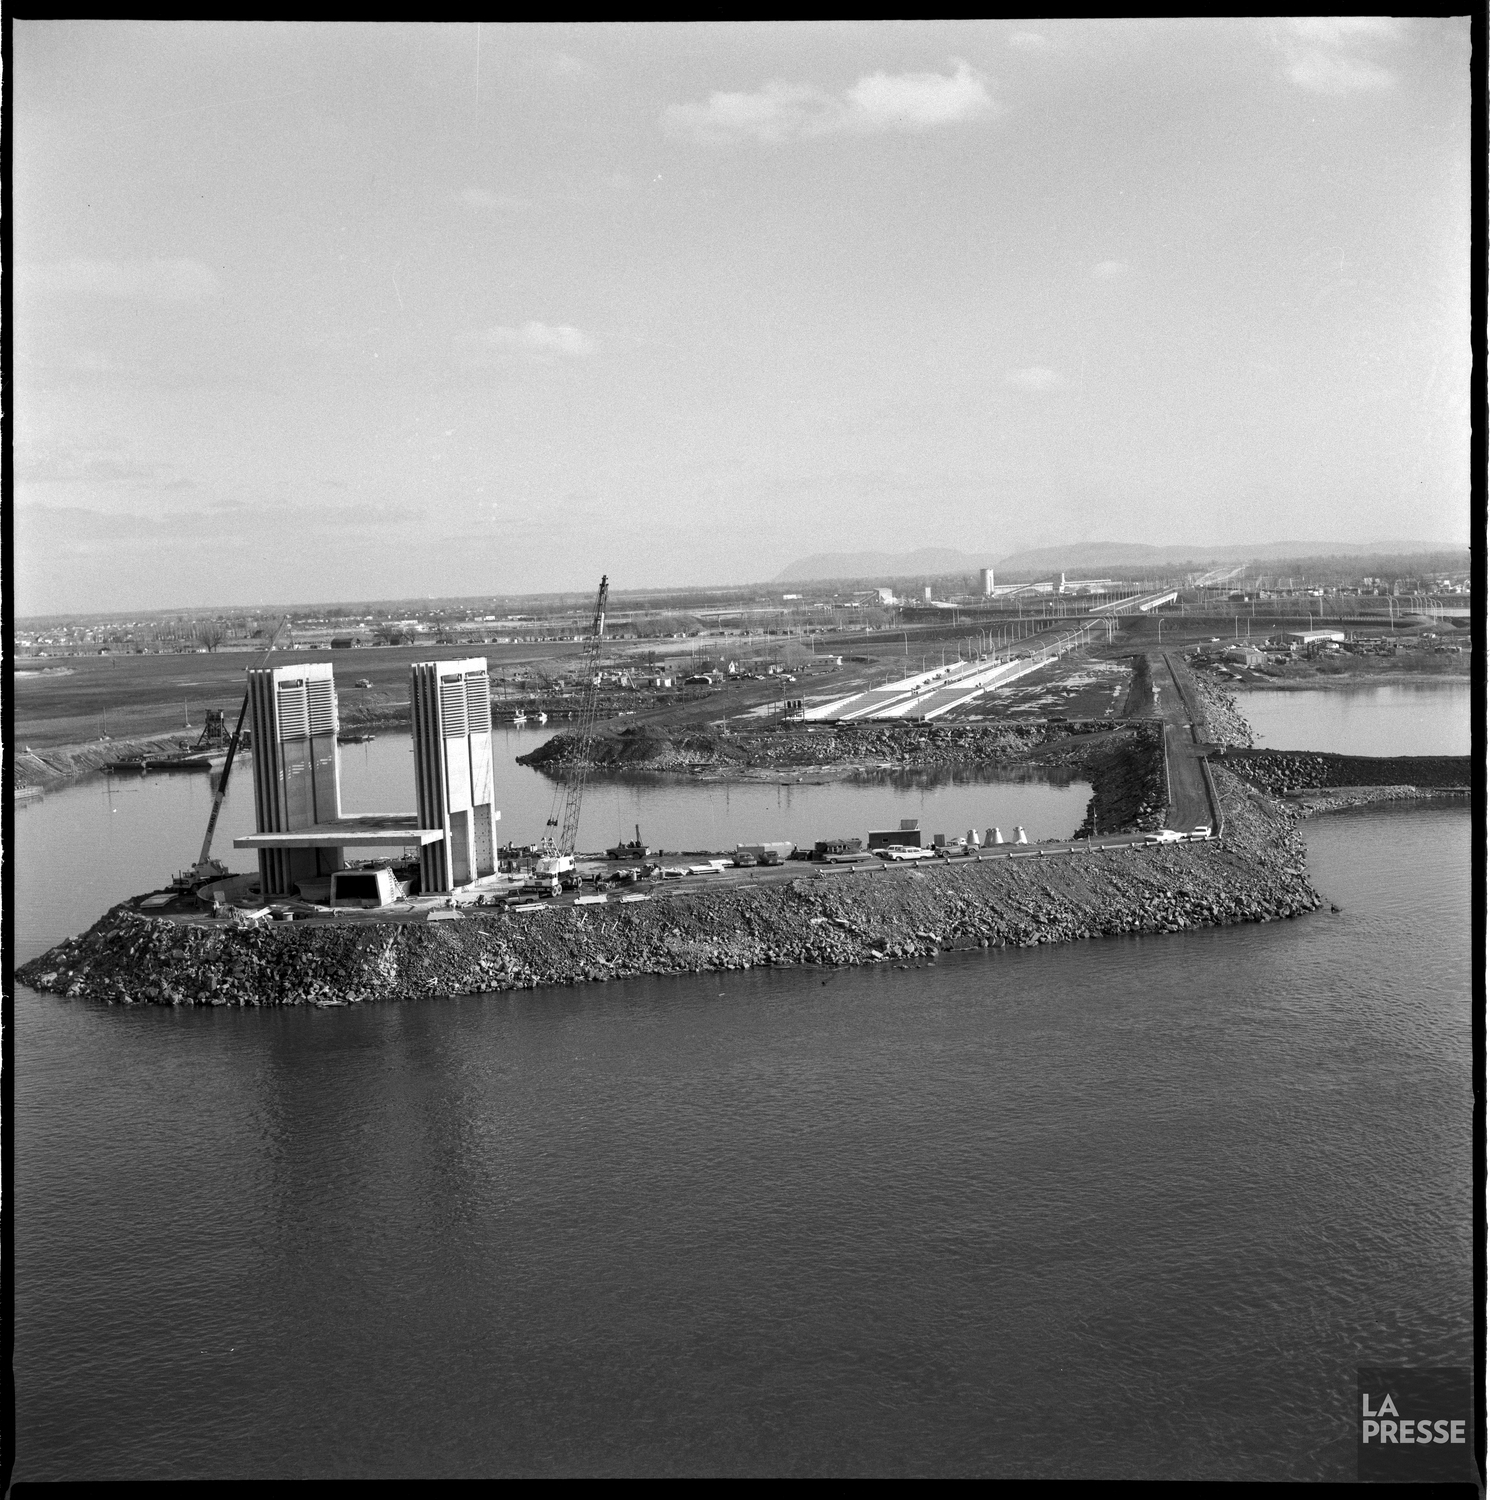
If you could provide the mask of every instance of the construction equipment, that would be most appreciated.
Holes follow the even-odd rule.
[[[230,737],[225,725],[225,716],[222,710],[208,708],[206,712],[206,722],[197,740],[191,748],[198,750],[205,750],[223,747],[230,743]]]
[[[595,723],[598,715],[601,649],[608,592],[608,578],[603,576],[600,583],[590,635],[587,639],[582,659],[583,694],[572,754],[565,766],[561,815],[557,806],[547,821],[546,827],[560,829],[557,841],[547,834],[537,847],[542,856],[535,866],[541,874],[565,875],[574,870],[574,853],[584,789],[591,761]]]
[[[235,729],[229,742],[221,776],[215,793],[199,858],[195,864],[175,877],[172,884],[179,889],[191,888],[205,881],[226,878],[231,872],[221,862],[211,857],[211,848],[220,811],[226,796],[231,772],[249,707],[249,695],[246,689]],[[267,666],[280,634],[289,623],[290,616],[285,614],[272,634],[261,665]]]

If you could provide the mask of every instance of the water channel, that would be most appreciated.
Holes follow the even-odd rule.
[[[1250,690],[1238,694],[1238,706],[1253,728],[1260,748],[1322,751],[1369,756],[1424,755],[1469,755],[1471,684],[1465,677],[1397,683],[1363,683],[1319,688]]]
[[[1076,1478],[1352,1480],[1357,1366],[1472,1362],[1470,815],[1462,805],[1369,808],[1306,824],[1312,879],[1335,906],[1290,922],[946,957],[927,969],[762,970],[313,1012],[123,1009],[16,992],[16,1479],[891,1473]],[[131,788],[83,784],[17,818],[21,955],[179,865],[205,810],[205,785],[147,780]],[[820,793],[865,798],[855,830],[908,804],[981,824],[1019,788],[950,785],[916,790],[763,789],[764,805],[728,795],[721,827],[756,829],[764,806],[802,817]],[[348,768],[349,800],[391,797],[405,746],[394,738]],[[658,789],[597,803],[607,839],[618,816],[667,827]],[[1448,724],[1463,698],[1423,699]]]
[[[649,845],[670,851],[732,850],[737,843],[787,839],[801,844],[845,834],[863,838],[870,828],[896,828],[902,818],[917,818],[928,833],[960,834],[999,825],[1008,839],[1021,824],[1031,839],[1068,837],[1084,819],[1091,788],[1083,781],[965,771],[886,774],[840,781],[809,774],[787,783],[729,784],[655,775],[592,781],[586,789],[577,846],[595,851],[631,836],[638,823]],[[114,902],[164,883],[197,857],[213,796],[207,775],[94,776],[18,806],[16,819],[17,949],[20,962],[88,925]],[[514,761],[543,741],[551,731],[500,728],[495,732],[494,767],[500,839],[522,844],[540,838],[555,805],[555,781]],[[415,812],[412,748],[408,734],[395,731],[366,744],[342,746],[343,808],[346,813]],[[231,869],[255,869],[253,854],[231,849],[232,837],[253,832],[252,780],[241,765],[231,779],[213,850]]]

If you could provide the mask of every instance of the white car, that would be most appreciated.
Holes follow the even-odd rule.
[[[1184,840],[1186,836],[1179,831],[1168,829],[1159,829],[1150,834],[1144,841],[1149,844],[1166,844]]]
[[[1196,840],[1200,840],[1209,839],[1212,835],[1212,830],[1211,825],[1207,824],[1196,825],[1190,832],[1189,838]]]

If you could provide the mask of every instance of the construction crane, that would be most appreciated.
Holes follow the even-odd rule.
[[[227,793],[230,775],[240,741],[249,705],[249,694],[246,689],[235,729],[229,742],[222,772],[214,797],[198,862],[175,877],[174,886],[185,889],[209,880],[226,878],[231,872],[221,862],[211,857],[211,849],[220,812]],[[285,614],[272,634],[261,665],[267,666],[280,634],[289,624],[290,616]]]
[[[608,578],[603,575],[600,584],[590,633],[586,640],[582,660],[583,694],[577,729],[572,738],[574,743],[564,771],[562,811],[556,806],[545,826],[559,829],[557,841],[547,834],[538,847],[547,856],[536,865],[540,873],[559,874],[573,870],[578,826],[585,785],[591,763],[595,723],[598,717],[601,650],[608,593]]]

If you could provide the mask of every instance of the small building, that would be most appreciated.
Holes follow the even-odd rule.
[[[1230,648],[1224,654],[1224,660],[1230,663],[1243,665],[1256,668],[1264,665],[1267,659],[1264,651],[1249,645],[1243,645]]]
[[[1342,643],[1345,639],[1345,633],[1340,630],[1309,630],[1311,631],[1287,632],[1285,638],[1289,643],[1305,647],[1325,643]]]
[[[814,843],[813,858],[821,861],[831,855],[837,855],[859,853],[863,848],[863,842],[856,837],[819,840]]]
[[[902,819],[898,829],[892,830],[868,831],[867,846],[870,850],[895,846],[920,848],[924,844],[918,819]]]

